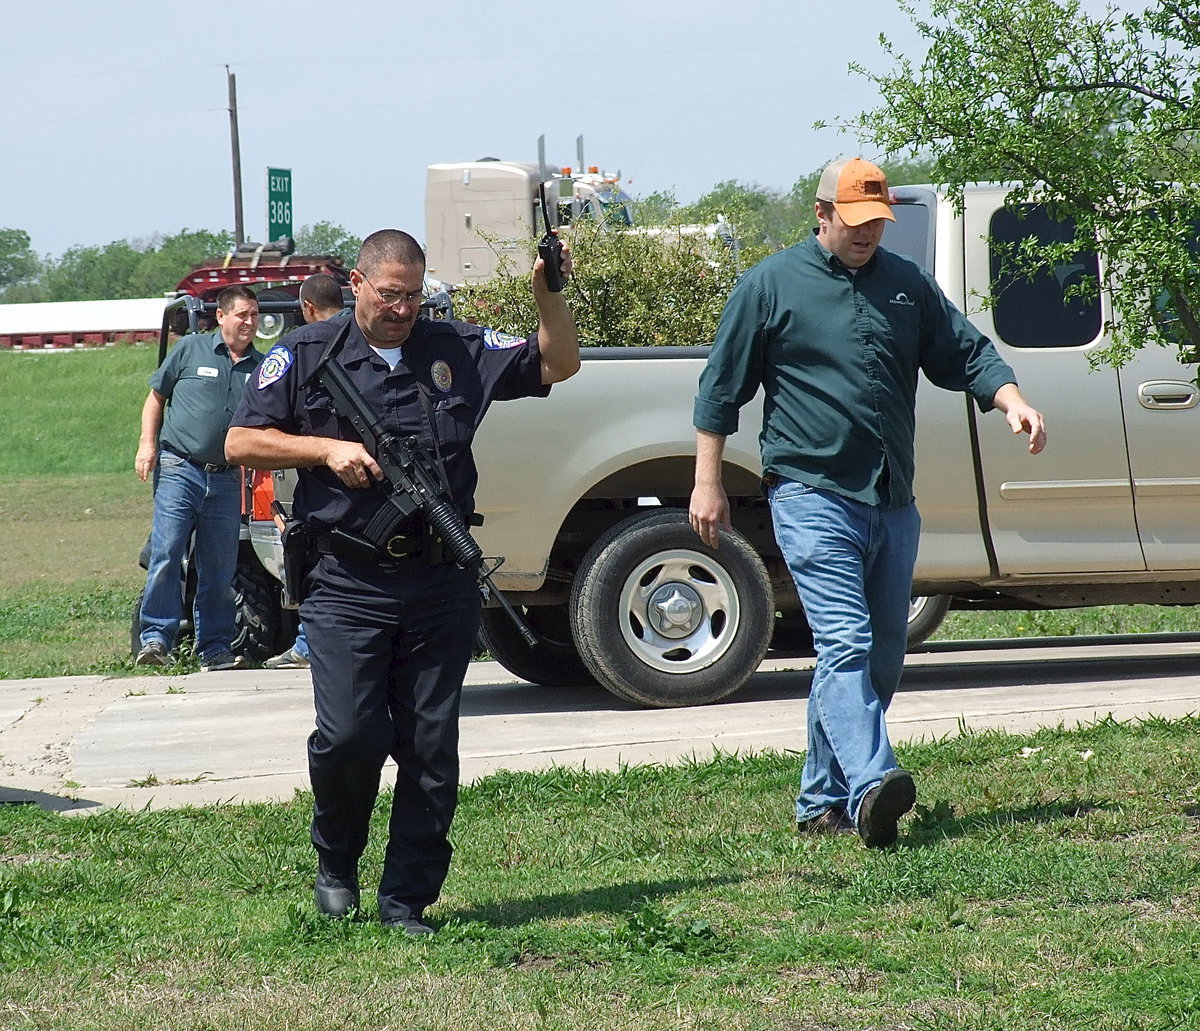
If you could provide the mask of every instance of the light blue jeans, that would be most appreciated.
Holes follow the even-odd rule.
[[[306,659],[310,658],[310,652],[307,640],[307,636],[303,622],[299,622],[297,634],[292,649],[300,657]]]
[[[193,615],[197,655],[203,660],[229,650],[235,633],[235,601],[233,587],[239,544],[242,482],[237,466],[225,472],[208,473],[178,456],[162,450],[155,473],[154,507],[149,567],[140,616],[142,646],[156,640],[170,651],[175,647],[183,612],[183,564],[190,536],[194,530],[197,585]]]
[[[899,684],[907,644],[907,621],[920,524],[915,503],[899,509],[880,508],[786,479],[768,491],[776,538],[793,578],[815,640],[817,662],[808,703],[808,748],[796,805],[797,821],[812,819],[832,807],[843,808],[854,820],[863,796],[898,764],[888,738],[885,713]]]

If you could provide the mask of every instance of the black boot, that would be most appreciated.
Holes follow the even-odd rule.
[[[323,915],[340,918],[360,911],[360,895],[357,873],[353,872],[348,875],[337,875],[327,870],[323,861],[319,865],[314,892],[316,907]]]

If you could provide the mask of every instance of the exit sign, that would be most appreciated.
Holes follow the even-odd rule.
[[[267,242],[273,242],[283,237],[293,237],[292,188],[292,174],[290,169],[267,168]]]

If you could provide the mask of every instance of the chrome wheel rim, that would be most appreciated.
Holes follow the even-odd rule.
[[[740,620],[740,606],[735,583],[723,567],[704,554],[687,548],[658,552],[639,563],[628,575],[620,591],[618,614],[623,640],[639,659],[654,670],[674,674],[685,674],[707,667],[720,659],[733,643]]]

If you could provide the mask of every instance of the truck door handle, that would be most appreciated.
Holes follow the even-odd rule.
[[[1196,407],[1200,400],[1196,384],[1192,382],[1155,380],[1143,382],[1138,389],[1138,400],[1142,407],[1152,410],[1181,410]]]

